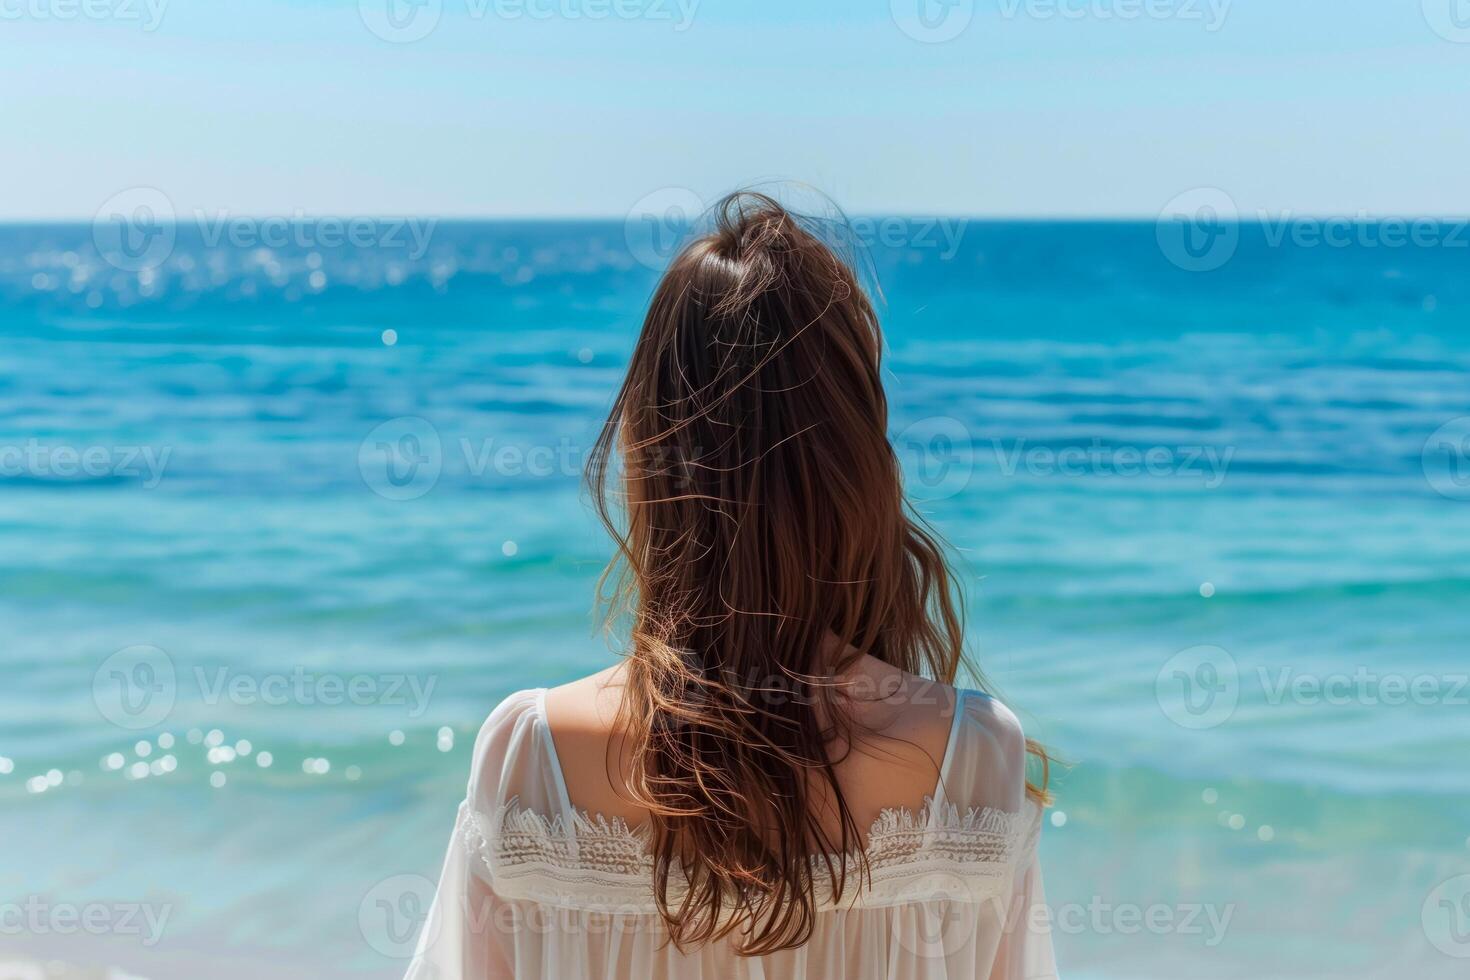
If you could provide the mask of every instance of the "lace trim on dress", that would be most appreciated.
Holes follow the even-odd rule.
[[[1015,870],[1028,862],[1040,832],[1041,808],[1028,801],[1020,812],[1009,812],[987,807],[962,809],[929,798],[917,813],[901,807],[884,809],[869,831],[867,847],[848,856],[848,889],[839,901],[832,900],[833,875],[822,855],[811,858],[818,896],[827,896],[825,907],[876,907],[930,900],[984,901],[1008,894]],[[574,811],[568,817],[549,817],[525,808],[513,799],[490,816],[463,804],[459,821],[467,850],[504,898],[530,900],[554,906],[627,914],[650,914],[658,911],[653,892],[654,859],[648,852],[648,827],[631,828],[625,821]],[[683,882],[678,874],[670,875],[670,902],[677,902]],[[866,857],[871,881],[860,883],[858,870]]]

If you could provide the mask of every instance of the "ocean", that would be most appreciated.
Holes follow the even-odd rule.
[[[593,586],[610,546],[585,505],[578,470],[615,390],[667,243],[623,222],[368,223],[357,238],[296,221],[229,234],[182,223],[165,244],[110,253],[106,230],[83,225],[0,226],[0,669],[0,962],[8,956],[113,964],[139,977],[400,977],[424,883],[436,878],[480,721],[504,694],[599,670],[615,657],[593,614]],[[1370,226],[1331,241],[1248,223],[1222,253],[1181,252],[1154,223],[1022,223],[888,218],[859,226],[881,297],[892,426],[916,508],[952,543],[965,583],[971,651],[992,687],[1062,760],[1042,853],[1063,977],[1463,977],[1470,946],[1470,244],[1451,228],[1392,242]]]

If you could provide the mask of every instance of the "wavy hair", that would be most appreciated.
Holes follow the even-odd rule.
[[[863,655],[950,684],[964,661],[961,602],[943,548],[906,504],[898,460],[887,436],[887,404],[880,376],[882,337],[876,312],[852,270],[818,235],[819,228],[763,194],[741,192],[716,205],[712,230],[690,242],[672,261],[654,293],[624,381],[588,463],[588,487],[618,550],[599,587],[610,622],[625,621],[630,634],[619,729],[631,761],[626,790],[649,813],[659,912],[680,949],[729,936],[737,952],[754,956],[804,944],[812,932],[817,903],[812,858],[826,862],[836,900],[853,874],[866,876],[859,829],[828,757],[835,740],[850,746],[854,723],[831,680]],[[836,809],[838,831],[829,833],[817,814],[822,789]]]

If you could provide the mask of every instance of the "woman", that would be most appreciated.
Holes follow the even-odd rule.
[[[620,546],[608,578],[611,619],[631,634],[620,665],[560,688],[514,693],[492,712],[476,743],[470,787],[410,978],[892,978],[1033,978],[1054,976],[1036,850],[1044,788],[1026,783],[1027,751],[1032,751],[1011,712],[986,694],[949,687],[963,659],[960,615],[943,552],[907,513],[880,378],[881,335],[874,311],[847,264],[771,198],[740,193],[718,205],[715,229],[686,247],[662,277],[588,473],[598,508]]]

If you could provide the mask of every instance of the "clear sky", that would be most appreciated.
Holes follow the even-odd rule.
[[[1174,196],[1201,185],[1223,188],[1245,212],[1405,215],[1470,214],[1470,2],[1449,0],[0,0],[0,218],[90,218],[110,195],[141,185],[160,188],[179,209],[282,215],[620,216],[660,188],[689,188],[702,198],[762,178],[796,179],[820,186],[851,213],[1152,217]]]

